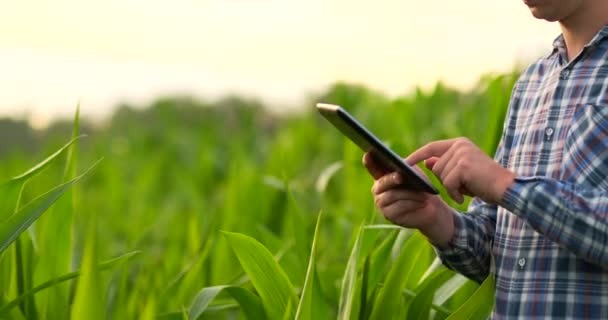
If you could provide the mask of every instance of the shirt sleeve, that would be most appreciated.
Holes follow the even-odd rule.
[[[438,256],[447,267],[460,273],[469,278],[481,283],[490,273],[492,262],[492,246],[495,235],[498,205],[486,203],[479,198],[474,198],[471,203],[466,213],[454,211],[454,235],[447,247],[442,248],[435,246],[435,250]],[[505,168],[506,165],[506,154],[508,154],[512,136],[510,126],[513,111],[510,106],[506,115],[502,134],[493,159]]]
[[[447,247],[441,248],[435,247],[438,256],[447,267],[460,273],[469,278],[481,283],[488,275],[490,271],[491,259],[491,249],[496,226],[496,218],[497,206],[486,203],[476,197],[472,202],[467,213],[454,212],[454,235]]]
[[[529,178],[516,178],[514,183],[508,188],[503,197],[501,206],[523,219],[538,232],[566,248],[580,258],[603,267],[608,267],[608,193],[600,189],[583,188],[579,185],[542,177],[531,177]]]

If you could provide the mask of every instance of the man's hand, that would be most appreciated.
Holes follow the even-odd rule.
[[[396,172],[389,172],[376,162],[371,154],[366,153],[363,158],[363,162],[375,181],[372,190],[376,205],[386,218],[394,223],[405,227],[418,229],[435,245],[441,247],[446,246],[453,236],[453,210],[438,196],[420,192],[411,191],[404,188],[404,177]],[[425,175],[420,169],[419,174]]]
[[[426,165],[442,182],[451,198],[461,204],[464,200],[463,195],[476,196],[489,203],[496,203],[500,202],[506,189],[512,184],[515,176],[512,172],[502,167],[466,138],[455,138],[457,139],[444,140],[432,142],[422,147],[410,155],[407,159],[408,163],[414,164],[424,160]]]

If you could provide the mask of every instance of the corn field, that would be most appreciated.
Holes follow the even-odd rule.
[[[46,130],[36,151],[11,150],[0,157],[0,231],[0,319],[421,319],[482,319],[488,316],[493,304],[493,280],[475,283],[443,267],[423,235],[391,224],[374,208],[371,188],[373,181],[361,164],[362,152],[315,112],[315,102],[339,103],[403,156],[429,141],[466,135],[491,155],[499,139],[509,96],[516,74],[482,77],[475,89],[463,93],[438,84],[434,89],[391,98],[357,85],[338,84],[311,98],[303,113],[277,114],[268,111],[257,101],[231,97],[211,102],[179,97],[159,99],[146,109],[123,104],[103,125],[91,125],[77,115],[60,130]],[[442,190],[442,197],[457,209],[467,208],[450,200]]]

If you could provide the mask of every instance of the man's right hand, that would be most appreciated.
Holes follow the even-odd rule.
[[[453,220],[454,210],[438,196],[421,192],[411,191],[403,188],[404,177],[396,172],[389,172],[376,162],[370,153],[366,153],[363,158],[363,163],[375,181],[372,190],[375,200],[375,204],[387,219],[394,223],[407,228],[415,228],[420,230],[435,246],[446,247],[453,236],[454,231]],[[414,164],[413,168],[419,170]],[[420,169],[419,174],[424,174]]]

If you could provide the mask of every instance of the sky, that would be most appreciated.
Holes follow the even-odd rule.
[[[185,94],[212,100],[233,93],[259,98],[279,111],[301,107],[308,95],[322,90],[336,81],[346,81],[365,85],[390,95],[404,94],[417,85],[427,89],[440,80],[454,87],[465,89],[472,87],[482,73],[511,71],[515,65],[528,63],[550,50],[552,41],[559,33],[558,25],[534,19],[521,0],[198,0],[85,0],[21,1],[0,0],[0,115],[30,119],[34,125],[43,126],[56,117],[67,117],[73,113],[76,103],[80,101],[83,115],[103,119],[120,101],[144,105],[160,95]]]

